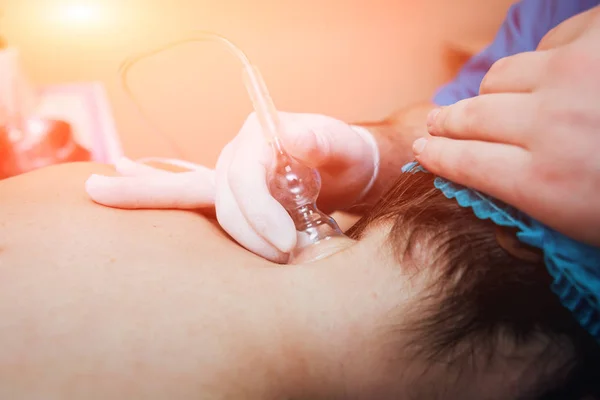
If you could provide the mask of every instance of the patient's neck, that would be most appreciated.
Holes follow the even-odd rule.
[[[372,268],[373,263],[379,261],[378,256],[355,241],[349,240],[343,243],[331,244],[338,247],[339,252],[328,253],[327,258],[303,265],[289,265],[272,271],[270,279],[274,279],[273,288],[268,298],[274,308],[281,311],[277,314],[279,338],[276,363],[279,363],[282,373],[280,398],[338,399],[345,398],[344,393],[352,393],[353,398],[371,399],[372,389],[381,387],[385,357],[380,353],[382,337],[377,333],[381,327],[380,320],[383,314],[395,305],[398,296],[390,296],[388,276]]]
[[[342,389],[340,365],[347,347],[347,338],[352,335],[352,330],[346,324],[346,314],[343,310],[345,305],[339,289],[335,288],[335,282],[326,282],[324,272],[302,266],[285,266],[276,268],[263,275],[265,286],[261,295],[262,309],[270,311],[270,316],[262,321],[268,321],[262,330],[262,334],[248,337],[254,342],[249,347],[258,350],[253,354],[248,354],[250,360],[264,362],[260,367],[266,374],[266,380],[253,382],[262,385],[263,393],[269,393],[268,399],[307,398],[316,400],[337,398]]]

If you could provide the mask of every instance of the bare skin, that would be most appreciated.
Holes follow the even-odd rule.
[[[382,340],[387,312],[407,302],[416,288],[407,283],[392,256],[381,249],[382,233],[373,233],[364,241],[336,243],[340,252],[309,265],[280,267],[239,247],[209,219],[190,211],[127,211],[103,207],[92,202],[84,192],[84,183],[91,173],[114,175],[112,168],[93,164],[73,164],[48,168],[0,182],[0,372],[0,398],[21,399],[41,398],[50,399],[226,399],[345,398],[345,392],[358,399],[389,398],[402,392],[402,385],[386,371],[389,351]]]
[[[414,155],[412,151],[412,145],[415,140],[424,137],[429,137],[426,124],[428,113],[436,107],[432,102],[421,102],[401,109],[394,113],[383,121],[379,122],[358,124],[369,130],[377,140],[381,155],[381,163],[378,178],[372,189],[361,203],[355,206],[351,211],[363,212],[378,201],[399,176],[402,166],[414,160]]]

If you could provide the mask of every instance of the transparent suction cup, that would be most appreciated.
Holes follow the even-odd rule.
[[[317,170],[298,162],[279,148],[274,164],[268,175],[268,183],[271,194],[286,210],[294,222],[297,233],[297,245],[290,254],[289,263],[298,264],[296,263],[314,261],[328,255],[323,245],[334,237],[346,237],[333,218],[318,209],[316,203],[321,187],[321,179]]]

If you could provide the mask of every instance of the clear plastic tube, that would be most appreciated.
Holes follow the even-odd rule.
[[[229,40],[215,33],[206,31],[195,31],[189,37],[172,42],[153,50],[128,59],[121,67],[121,76],[124,89],[138,107],[139,111],[144,114],[132,94],[127,84],[127,73],[134,64],[141,60],[184,43],[209,40],[223,43],[239,59],[243,66],[243,80],[257,116],[265,139],[273,150],[274,160],[267,174],[267,182],[271,194],[286,210],[294,222],[297,233],[297,245],[290,255],[289,263],[306,262],[321,258],[322,252],[306,250],[317,249],[323,242],[335,237],[344,236],[336,222],[329,216],[318,209],[316,203],[321,187],[321,179],[318,171],[299,162],[289,155],[283,147],[280,138],[281,126],[276,109],[261,74],[244,53]]]

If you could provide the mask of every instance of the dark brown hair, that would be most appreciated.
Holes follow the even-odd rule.
[[[427,270],[437,276],[420,301],[423,306],[414,317],[410,327],[400,329],[409,330],[414,340],[409,348],[434,363],[444,362],[449,371],[459,372],[484,358],[490,361],[498,357],[499,340],[510,340],[515,351],[502,357],[522,356],[518,351],[534,343],[542,344],[534,354],[528,353],[528,360],[522,360],[541,373],[524,374],[518,389],[520,398],[576,398],[586,394],[600,394],[600,346],[575,320],[569,311],[563,307],[550,288],[552,282],[541,257],[535,257],[536,251],[512,251],[508,245],[501,246],[498,240],[498,228],[494,223],[477,218],[470,209],[459,206],[455,200],[448,199],[433,186],[434,175],[425,173],[404,173],[374,208],[347,233],[358,239],[369,225],[380,223],[392,224],[388,242],[393,248],[399,263],[415,267],[416,271]],[[486,365],[478,364],[477,369],[484,370]],[[557,366],[555,360],[563,360]]]

